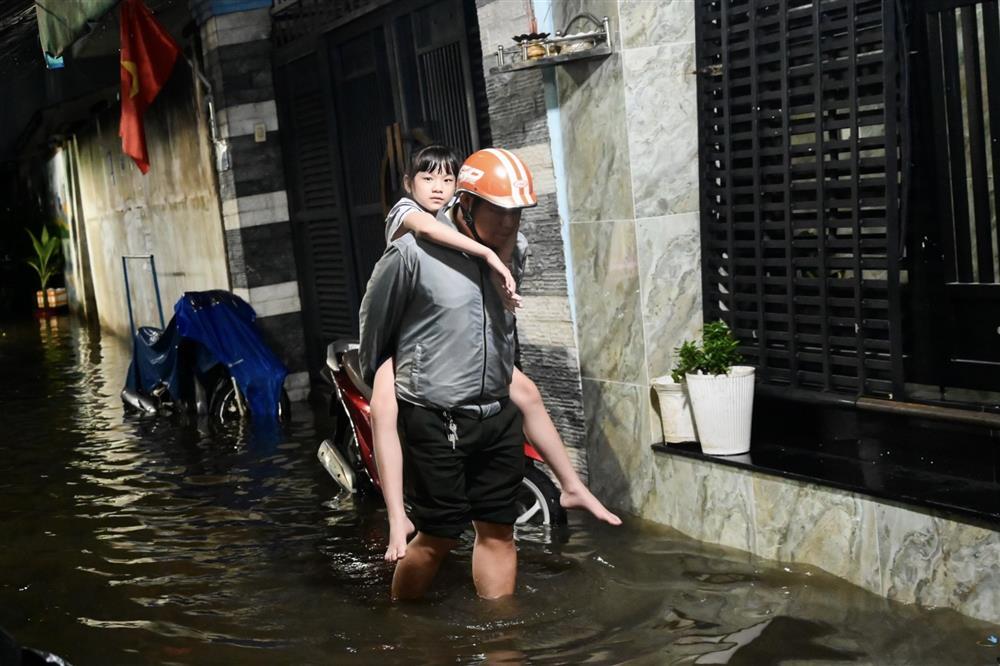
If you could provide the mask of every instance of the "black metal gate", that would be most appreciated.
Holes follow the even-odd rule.
[[[384,247],[382,219],[402,188],[402,169],[410,149],[430,141],[447,143],[467,153],[477,149],[489,132],[474,2],[470,0],[342,0],[332,3],[311,0],[290,0],[275,9],[274,38],[279,47],[275,68],[288,176],[290,212],[297,244],[311,367],[317,367],[327,344],[335,338],[356,335],[358,306],[367,280]]]
[[[281,132],[287,177],[289,210],[292,223],[303,302],[303,313],[311,368],[316,366],[324,341],[349,337],[355,333],[352,321],[345,313],[357,312],[358,302],[354,281],[343,193],[339,176],[339,154],[332,99],[323,84],[326,72],[325,64],[317,53],[307,53],[275,69],[276,92],[282,103]]]
[[[900,85],[895,4],[886,0],[696,0],[701,191],[703,296],[706,320],[725,319],[740,338],[744,354],[766,386],[856,395],[901,396],[903,381],[901,283],[906,280],[899,220],[900,180]]]

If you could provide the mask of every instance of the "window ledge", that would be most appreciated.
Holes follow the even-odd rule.
[[[945,512],[988,524],[992,528],[1000,527],[1000,484],[995,473],[991,479],[974,479],[933,470],[933,460],[929,465],[921,467],[871,459],[871,451],[866,451],[862,442],[853,447],[840,446],[835,453],[757,442],[753,444],[749,454],[729,457],[703,454],[697,442],[669,444],[660,442],[652,445],[653,450],[659,455],[674,455],[839,489],[907,505]],[[879,453],[876,458],[886,457]]]

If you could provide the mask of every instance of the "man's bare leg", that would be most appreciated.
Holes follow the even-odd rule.
[[[513,526],[479,521],[474,521],[476,537],[473,553],[473,579],[478,595],[485,599],[495,599],[514,594],[516,579],[517,557],[513,534]]]
[[[433,536],[418,532],[416,537],[408,544],[406,557],[397,561],[392,583],[391,594],[393,600],[413,600],[421,598],[429,588],[445,557],[458,544],[457,540]]]

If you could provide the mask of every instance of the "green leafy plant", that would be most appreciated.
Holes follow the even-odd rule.
[[[30,229],[25,229],[31,239],[36,257],[26,262],[38,273],[41,284],[41,289],[45,290],[48,282],[57,272],[57,263],[59,255],[60,240],[58,236],[49,234],[47,227],[43,226],[40,238],[35,236]]]
[[[701,346],[692,341],[686,341],[676,349],[677,362],[670,375],[676,384],[683,382],[686,374],[724,375],[728,373],[733,366],[741,362],[742,358],[737,349],[739,344],[724,321],[708,322],[704,327]]]

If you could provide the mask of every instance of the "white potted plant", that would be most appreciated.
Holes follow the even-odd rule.
[[[653,379],[652,385],[658,396],[660,417],[664,441],[668,443],[676,443],[698,441],[691,405],[689,393],[683,375],[675,370],[671,375],[666,375]]]
[[[678,363],[673,372],[675,377],[683,376],[689,392],[696,428],[703,452],[712,455],[737,455],[747,453],[750,449],[754,384],[754,367],[738,365],[742,360],[737,348],[739,344],[724,321],[709,322],[704,326],[701,346],[688,340],[677,349]]]

